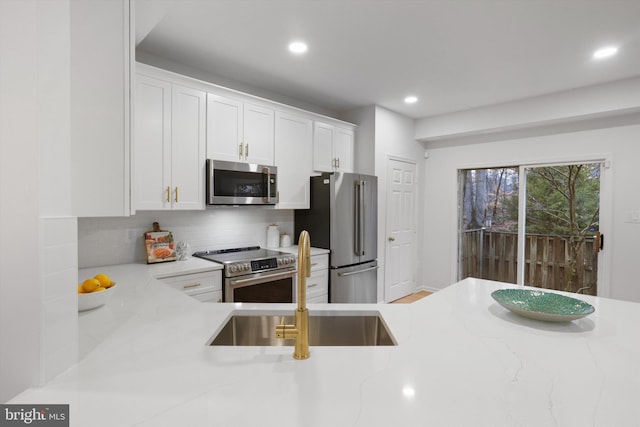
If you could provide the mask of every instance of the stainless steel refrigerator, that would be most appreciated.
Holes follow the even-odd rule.
[[[329,301],[333,303],[377,303],[377,177],[367,175],[336,172],[310,178],[310,210],[295,210],[295,232],[296,240],[302,230],[308,230],[312,247],[330,249]]]

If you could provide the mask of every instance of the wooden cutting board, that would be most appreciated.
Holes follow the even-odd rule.
[[[158,222],[153,222],[153,229],[145,233],[145,244],[147,252],[147,264],[172,261],[176,261],[176,255],[174,241],[171,231],[161,230]]]

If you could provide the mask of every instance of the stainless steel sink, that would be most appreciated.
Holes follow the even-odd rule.
[[[378,312],[374,311],[360,312],[317,312],[309,315],[309,346],[392,346],[397,345],[396,341]],[[207,344],[213,346],[293,346],[293,340],[275,339],[275,327],[279,324],[294,324],[294,319],[290,311],[285,314],[270,313],[265,315],[256,315],[252,313],[234,312],[220,330]]]

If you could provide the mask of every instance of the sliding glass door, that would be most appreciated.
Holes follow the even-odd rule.
[[[547,165],[535,165],[459,170],[459,247],[458,268],[459,278],[475,277],[544,288],[597,295],[598,254],[603,242],[599,231],[601,163],[590,163]]]

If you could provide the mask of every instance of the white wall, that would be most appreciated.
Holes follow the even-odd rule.
[[[0,296],[0,401],[4,402],[28,387],[37,386],[68,367],[75,361],[77,344],[76,245],[76,218],[70,217],[69,136],[69,2],[64,0],[54,2],[24,0],[0,2],[0,147]]]
[[[586,130],[555,131],[547,129],[526,131],[516,137],[501,135],[485,136],[475,141],[463,140],[449,140],[444,142],[427,144],[429,158],[425,160],[424,251],[422,260],[424,264],[423,281],[427,287],[442,288],[455,281],[456,245],[457,198],[456,173],[457,168],[505,165],[516,165],[551,160],[555,158],[565,160],[575,157],[600,157],[604,154],[611,154],[613,160],[608,175],[613,180],[611,229],[602,229],[606,237],[605,242],[611,261],[608,277],[611,297],[640,302],[640,288],[637,284],[637,265],[640,258],[640,224],[624,223],[624,216],[627,211],[640,210],[640,192],[638,188],[638,161],[640,157],[640,115],[630,115],[617,122],[615,127],[602,122],[580,124]]]
[[[354,146],[354,171],[361,174],[375,175],[376,123],[376,106],[371,105],[344,113],[341,118],[344,120],[359,125],[355,131]]]
[[[271,224],[279,224],[281,233],[287,233],[293,237],[293,211],[249,206],[244,207],[210,207],[206,211],[154,212],[139,212],[134,216],[123,218],[79,218],[78,223],[79,268],[138,262],[146,262],[146,256],[143,233],[150,230],[154,221],[158,221],[162,229],[171,231],[175,242],[184,241],[188,242],[192,252],[204,250],[256,245],[266,247],[267,226]]]

